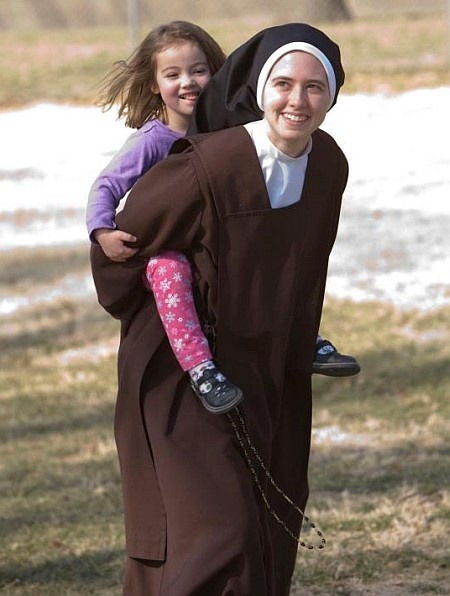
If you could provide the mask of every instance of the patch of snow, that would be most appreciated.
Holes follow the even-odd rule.
[[[358,435],[342,431],[339,427],[332,425],[334,426],[321,427],[312,429],[312,436],[313,440],[316,444],[335,443],[364,443],[367,439],[367,437],[363,435]]]
[[[375,299],[392,303],[399,307],[433,308],[450,303],[450,153],[448,149],[450,88],[445,87],[438,89],[421,89],[394,96],[374,95],[343,95],[327,116],[323,128],[332,134],[347,155],[350,166],[349,180],[344,199],[338,236],[330,261],[327,295],[359,301]],[[111,111],[104,113],[95,108],[41,104],[21,110],[0,112],[0,251],[21,247],[61,245],[87,242],[84,219],[87,198],[92,181],[123,143],[130,133]],[[6,298],[0,305],[0,313],[11,312],[13,298]],[[16,308],[21,307],[21,297],[16,297]]]

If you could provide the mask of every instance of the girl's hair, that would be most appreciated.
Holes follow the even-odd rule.
[[[222,66],[226,58],[225,54],[215,40],[202,28],[192,23],[183,21],[173,21],[159,26],[149,33],[127,60],[122,60],[115,63],[113,67],[100,84],[100,92],[97,104],[105,111],[109,110],[117,102],[119,106],[118,118],[124,117],[126,126],[133,128],[140,128],[146,121],[164,114],[164,103],[160,95],[153,92],[152,88],[156,83],[156,61],[158,53],[172,46],[180,45],[185,42],[190,42],[198,45],[205,54],[212,75]]]

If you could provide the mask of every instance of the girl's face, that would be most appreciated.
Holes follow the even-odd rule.
[[[158,53],[156,60],[156,83],[152,88],[152,93],[160,93],[166,109],[166,124],[175,131],[185,133],[196,102],[200,92],[209,80],[211,75],[206,56],[197,44],[190,42],[185,42],[168,48]]]
[[[262,99],[265,120],[268,126],[268,136],[272,143],[282,152],[292,157],[297,157],[304,151],[311,135],[320,125],[324,120],[329,104],[330,98],[327,78],[325,70],[319,60],[310,54],[299,51],[293,51],[281,57],[272,68],[264,88]]]

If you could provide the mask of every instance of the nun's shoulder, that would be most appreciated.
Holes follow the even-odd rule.
[[[336,158],[341,158],[347,161],[344,153],[334,138],[330,134],[325,131],[321,129],[317,129],[312,135],[313,141],[313,148],[319,149],[334,154]]]

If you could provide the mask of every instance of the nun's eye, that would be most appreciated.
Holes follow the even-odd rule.
[[[283,89],[285,89],[289,87],[289,82],[284,80],[279,80],[274,82],[274,86]]]
[[[318,93],[318,92],[322,92],[325,90],[325,86],[319,83],[315,82],[312,82],[308,84],[308,89]]]

